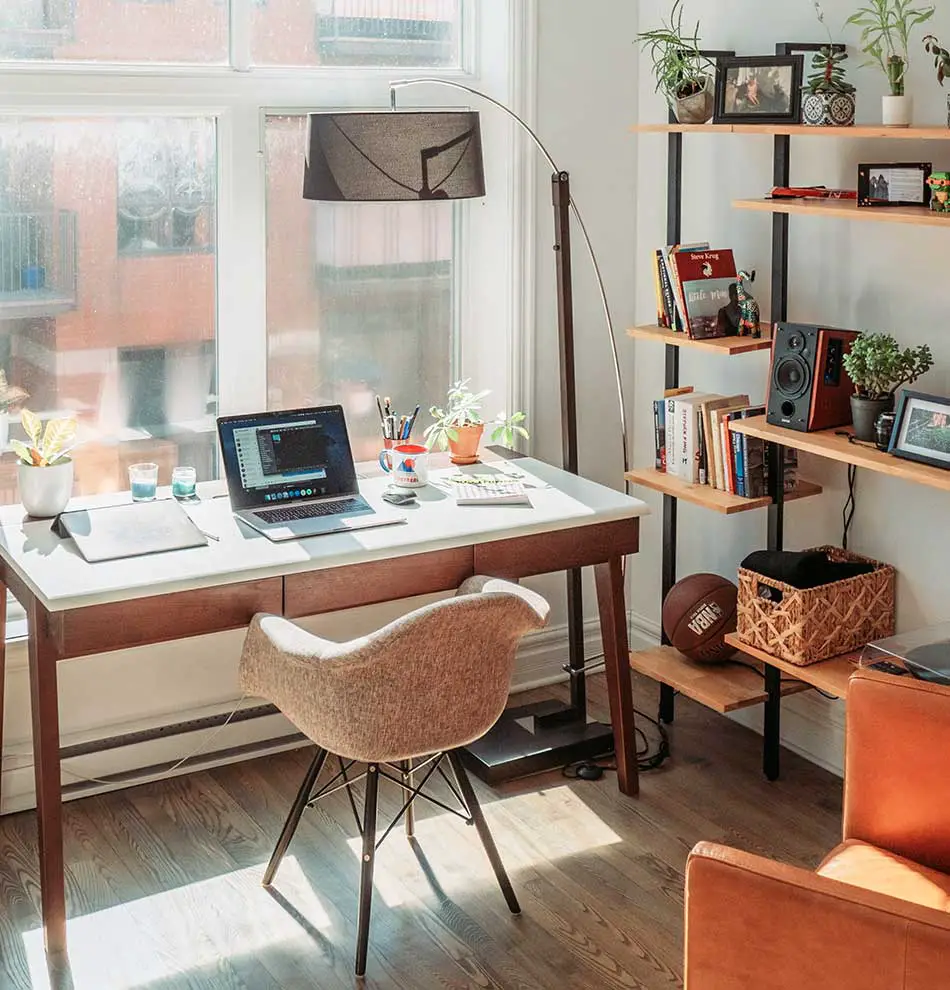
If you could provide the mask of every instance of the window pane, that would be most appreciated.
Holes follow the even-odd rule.
[[[450,203],[326,204],[301,200],[306,116],[271,117],[266,126],[268,400],[271,408],[289,408],[334,402],[343,404],[357,460],[374,459],[382,444],[375,396],[390,396],[398,413],[410,413],[417,403],[423,408],[413,437],[418,440],[428,419],[426,410],[443,397],[451,375],[453,344],[454,253],[454,205]]]
[[[215,289],[215,126],[213,118],[144,118],[32,119],[0,117],[0,362],[10,382],[31,394],[25,405],[45,418],[72,413],[79,419],[79,445],[74,452],[77,495],[128,489],[127,464],[144,460],[159,463],[161,484],[168,483],[175,463],[194,464],[203,480],[216,472],[214,418],[216,410]],[[0,459],[0,501],[17,501],[15,458],[7,451]],[[11,416],[10,435],[23,437],[17,416]]]
[[[253,61],[266,65],[397,66],[458,66],[460,62],[461,0],[265,0],[255,7],[253,14]]]
[[[121,62],[226,63],[228,56],[228,4],[223,0],[0,0],[0,59]]]

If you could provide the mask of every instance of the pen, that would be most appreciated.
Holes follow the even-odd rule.
[[[376,394],[376,402],[378,410],[380,420],[381,424],[384,423],[384,418],[383,407],[379,396]]]
[[[406,434],[407,440],[411,435],[412,430],[414,426],[416,419],[420,411],[420,405],[417,405],[414,410],[409,420],[408,427]]]
[[[391,401],[391,397],[385,397],[384,402],[384,406],[386,415],[389,416],[392,414]]]

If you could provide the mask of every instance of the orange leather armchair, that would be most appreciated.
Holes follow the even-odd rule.
[[[851,677],[848,699],[843,843],[833,850],[814,873],[710,843],[700,843],[689,856],[686,877],[686,926],[685,985],[691,990],[950,990],[950,689],[863,670]]]

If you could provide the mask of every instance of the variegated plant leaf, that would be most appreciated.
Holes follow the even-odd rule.
[[[24,408],[21,412],[21,423],[29,438],[34,447],[39,446],[40,437],[42,430],[42,422],[39,417],[28,409]]]
[[[63,455],[71,444],[75,436],[77,424],[75,419],[55,419],[48,422],[39,451],[47,464],[52,464]]]
[[[31,465],[34,463],[31,449],[26,444],[16,439],[12,439],[11,445],[18,457],[24,464]]]

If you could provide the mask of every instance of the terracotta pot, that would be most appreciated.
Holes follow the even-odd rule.
[[[715,106],[715,95],[710,77],[706,75],[704,89],[690,96],[675,101],[674,111],[677,119],[681,124],[705,124],[712,118]]]
[[[450,458],[452,463],[458,465],[470,465],[479,462],[478,449],[484,430],[484,424],[461,427],[457,429],[459,439],[455,440],[449,439]]]

